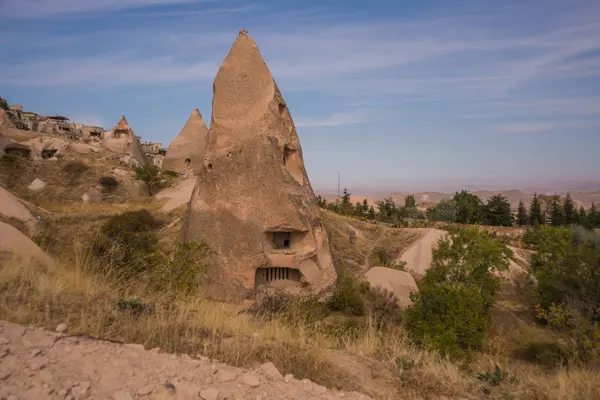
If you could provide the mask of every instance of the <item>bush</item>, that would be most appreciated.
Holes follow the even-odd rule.
[[[469,351],[482,348],[484,337],[490,321],[489,311],[491,307],[490,301],[475,288],[463,285],[427,285],[420,288],[420,292],[411,294],[414,305],[406,310],[406,323],[410,338],[417,343],[429,349],[434,349],[451,358],[460,358],[466,356]]]
[[[167,177],[171,178],[175,178],[179,176],[179,173],[175,171],[169,170],[163,170],[162,173],[164,175]]]
[[[434,251],[431,266],[419,286],[419,293],[410,294],[414,305],[407,310],[406,317],[409,336],[412,340],[426,347],[435,349],[448,356],[458,358],[466,356],[470,350],[481,348],[490,319],[490,312],[498,284],[497,279],[491,272],[506,270],[508,266],[510,251],[501,243],[493,239],[485,232],[470,228],[452,230],[438,241],[438,248]]]
[[[173,293],[193,294],[200,287],[207,282],[210,272],[214,271],[216,265],[212,257],[213,254],[209,246],[204,242],[200,243],[190,242],[176,242],[172,250],[163,250],[158,252],[157,258],[160,258],[152,275],[154,285],[157,290],[166,290]]]
[[[365,305],[363,299],[363,294],[365,291],[365,287],[360,284],[357,280],[344,273],[339,275],[337,284],[332,294],[327,303],[328,307],[331,311],[339,311],[349,315],[355,315],[360,316],[365,314]]]
[[[89,171],[90,167],[86,164],[84,162],[78,161],[69,161],[63,166],[62,171],[68,174],[78,176],[88,171]]]
[[[592,233],[584,237],[580,231],[567,228],[557,228],[545,226],[529,230],[526,238],[537,252],[532,256],[531,265],[538,282],[537,289],[541,308],[548,310],[554,304],[567,306],[587,318],[593,320],[600,320],[600,267],[600,248],[595,247],[595,239]]]
[[[373,322],[381,329],[382,329],[390,325],[397,325],[401,323],[403,318],[403,311],[398,304],[398,299],[394,294],[382,288],[377,287],[375,288],[368,288],[364,295],[364,301],[366,309]]]
[[[99,179],[99,183],[103,188],[104,189],[108,191],[113,191],[119,184],[118,180],[115,178],[111,176],[103,176]]]
[[[116,268],[119,276],[130,278],[151,269],[157,263],[158,239],[153,230],[161,224],[146,210],[140,210],[125,213],[111,217],[102,227],[99,235],[92,244],[92,253],[103,261]]]
[[[526,344],[522,350],[518,351],[518,356],[529,362],[539,364],[548,367],[557,367],[565,364],[569,361],[570,357],[567,352],[559,343],[547,341],[539,342],[541,341],[533,341]]]
[[[569,355],[573,361],[587,363],[600,361],[600,325],[596,322],[590,320],[579,315],[577,310],[569,309],[562,305],[552,305],[547,309],[537,308],[537,317],[548,324],[551,328],[568,334],[566,341],[568,348]]]

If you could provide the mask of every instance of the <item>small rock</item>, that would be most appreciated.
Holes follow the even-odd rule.
[[[222,382],[227,382],[234,381],[237,377],[236,373],[231,372],[226,369],[220,369],[218,375],[218,379]]]
[[[68,327],[65,323],[60,323],[56,328],[56,332],[61,334],[67,331]]]
[[[83,381],[85,382],[80,382],[80,383],[71,388],[71,392],[75,398],[76,399],[84,399],[88,397],[91,386],[91,382],[87,381]]]
[[[37,178],[36,177],[27,188],[32,191],[38,191],[42,190],[46,187],[46,183],[43,181]]]
[[[125,390],[121,390],[116,392],[113,394],[113,400],[134,400],[134,399],[130,392]]]
[[[283,379],[283,376],[272,362],[268,362],[264,364],[260,367],[260,368],[264,374],[270,378],[275,380],[279,380]]]
[[[149,351],[153,353],[159,353],[161,349],[159,348],[161,347],[156,347],[149,350]]]
[[[318,394],[324,394],[327,392],[327,388],[326,388],[323,386],[316,384],[314,384],[313,389],[314,392]]]
[[[154,388],[154,386],[152,385],[148,385],[143,388],[140,389],[136,392],[140,395],[147,395],[153,392]]]
[[[199,396],[204,400],[218,400],[219,394],[219,390],[218,390],[214,388],[209,388],[203,390],[199,392]]]
[[[260,386],[260,382],[257,377],[252,374],[248,373],[245,373],[242,377],[242,383],[248,386],[252,387],[256,387]]]
[[[284,379],[285,383],[288,383],[294,379],[294,378],[293,374],[286,374]]]

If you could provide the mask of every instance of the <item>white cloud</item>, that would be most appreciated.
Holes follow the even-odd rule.
[[[368,122],[368,119],[356,113],[336,113],[324,118],[298,118],[294,119],[295,125],[300,128],[325,127],[339,126],[343,125],[356,124],[361,123]]]
[[[211,0],[2,0],[3,16],[6,18],[41,18],[61,14],[84,13],[110,11],[149,6],[174,4],[206,2]]]

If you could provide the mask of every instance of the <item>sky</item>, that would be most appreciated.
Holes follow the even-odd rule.
[[[357,193],[436,190],[455,190],[463,187],[508,188],[533,187],[537,184],[600,182],[600,2],[596,0],[438,0],[434,1],[380,0],[305,0],[301,2],[266,0],[0,0],[0,95],[13,104],[22,104],[25,109],[48,115],[66,115],[76,122],[111,128],[124,113],[135,132],[145,140],[168,143],[178,134],[193,109],[198,108],[209,123],[212,98],[212,81],[240,29],[246,29],[256,41],[284,97],[299,132],[305,164],[313,187],[320,192],[336,192],[338,171],[342,185]]]

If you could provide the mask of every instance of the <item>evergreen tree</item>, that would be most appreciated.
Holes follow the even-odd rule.
[[[564,210],[560,202],[560,196],[556,195],[551,196],[549,207],[549,211],[550,219],[552,226],[557,227],[564,226],[566,221],[565,217]]]
[[[362,211],[363,215],[367,215],[369,211],[369,205],[367,199],[364,199],[362,205]]]
[[[390,196],[381,201],[377,202],[377,205],[380,219],[384,222],[388,222],[395,223],[399,218],[399,208],[397,204],[393,200]]]
[[[363,209],[362,205],[360,202],[356,202],[354,208],[353,215],[357,217],[362,217]]]
[[[453,199],[457,207],[457,211],[456,222],[464,224],[479,224],[483,222],[483,206],[480,198],[466,190],[461,190],[463,191],[455,193]]]
[[[600,210],[598,210],[594,202],[592,204],[587,217],[590,228],[600,228]]]
[[[545,224],[545,216],[542,210],[539,197],[535,192],[531,201],[529,214],[530,220],[530,224],[534,226],[541,225]]]
[[[376,216],[375,209],[371,206],[370,205],[367,215],[368,220],[372,221],[375,220]]]
[[[583,226],[587,226],[587,214],[585,209],[583,205],[579,208],[579,210],[577,214],[576,224]]]
[[[451,199],[443,199],[435,206],[430,208],[426,210],[426,215],[429,220],[436,221],[455,222],[457,217],[457,207],[455,202]]]
[[[521,200],[520,199],[519,203],[516,217],[518,226],[526,226],[528,223],[528,216],[526,208],[523,201]]]
[[[318,195],[317,198],[317,202],[319,206],[319,207],[323,208],[327,208],[327,200],[320,195]]]
[[[563,212],[565,220],[565,224],[567,225],[571,225],[577,223],[577,211],[575,207],[575,205],[571,197],[570,193],[567,193],[564,203],[563,208]]]
[[[407,196],[406,195],[404,207],[408,209],[416,208],[416,203],[415,196],[412,194],[411,194]]]
[[[349,214],[351,211],[353,207],[351,203],[351,195],[346,188],[344,188],[343,195],[341,199],[340,208],[340,212],[343,214]]]
[[[487,225],[498,226],[512,226],[514,222],[510,204],[507,198],[499,194],[489,198],[487,203],[485,206],[485,221]]]

